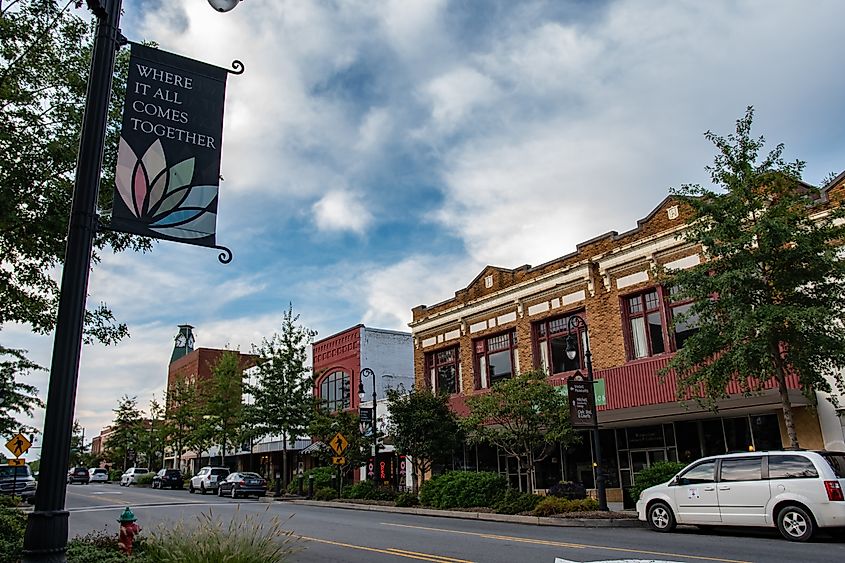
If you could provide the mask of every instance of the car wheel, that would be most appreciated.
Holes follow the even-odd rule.
[[[815,525],[811,514],[805,508],[795,505],[790,505],[781,509],[777,516],[777,527],[783,537],[788,540],[801,542],[809,540],[815,532]]]
[[[204,484],[201,484],[200,489],[201,494],[203,495],[207,494],[205,493],[207,492],[205,487]]]
[[[231,498],[233,499],[237,499],[238,497],[236,490],[236,489],[233,485],[231,492]]]
[[[647,519],[649,527],[653,530],[661,532],[670,532],[675,528],[676,524],[675,518],[670,507],[665,502],[656,502],[648,508]]]
[[[195,489],[192,483],[190,483],[189,486],[188,492],[191,494],[193,494],[195,493]]]
[[[219,497],[223,497],[223,492],[222,487],[218,486],[217,495]]]

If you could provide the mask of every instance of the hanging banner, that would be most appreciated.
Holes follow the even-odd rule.
[[[228,70],[132,42],[121,135],[118,152],[114,200],[110,229],[119,231],[190,244],[215,247],[225,91]],[[242,73],[243,67],[237,60],[233,66]]]
[[[578,376],[574,376],[567,379],[568,396],[568,400],[570,408],[570,423],[573,428],[597,428],[598,425],[593,382]]]

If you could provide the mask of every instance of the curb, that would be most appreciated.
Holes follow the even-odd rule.
[[[279,500],[283,502],[298,505],[380,512],[410,514],[420,516],[438,517],[522,524],[539,526],[562,527],[613,528],[642,528],[646,524],[636,519],[599,519],[577,518],[556,518],[455,511],[420,508],[404,508],[388,506],[347,503],[326,501],[292,500]],[[270,502],[278,499],[263,497],[259,500]]]

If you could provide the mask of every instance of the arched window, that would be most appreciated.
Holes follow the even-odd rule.
[[[319,385],[319,395],[322,407],[329,412],[333,412],[345,409],[350,408],[351,404],[350,399],[350,376],[342,371],[335,371],[326,376]]]

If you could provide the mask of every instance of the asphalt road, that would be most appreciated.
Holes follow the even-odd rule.
[[[810,544],[798,544],[784,541],[771,530],[704,532],[694,528],[681,529],[671,534],[659,534],[646,529],[602,528],[547,528],[534,526],[316,507],[207,496],[180,491],[123,488],[115,484],[69,485],[67,506],[71,512],[70,536],[106,529],[118,534],[116,519],[125,506],[132,507],[142,527],[149,531],[160,525],[181,520],[191,523],[204,513],[225,521],[250,517],[269,522],[274,516],[284,519],[286,528],[294,531],[303,550],[293,558],[298,562],[386,562],[428,561],[438,563],[492,563],[576,561],[639,560],[699,563],[706,562],[728,563],[789,561],[818,562],[845,561],[845,531],[834,537],[823,535]]]

